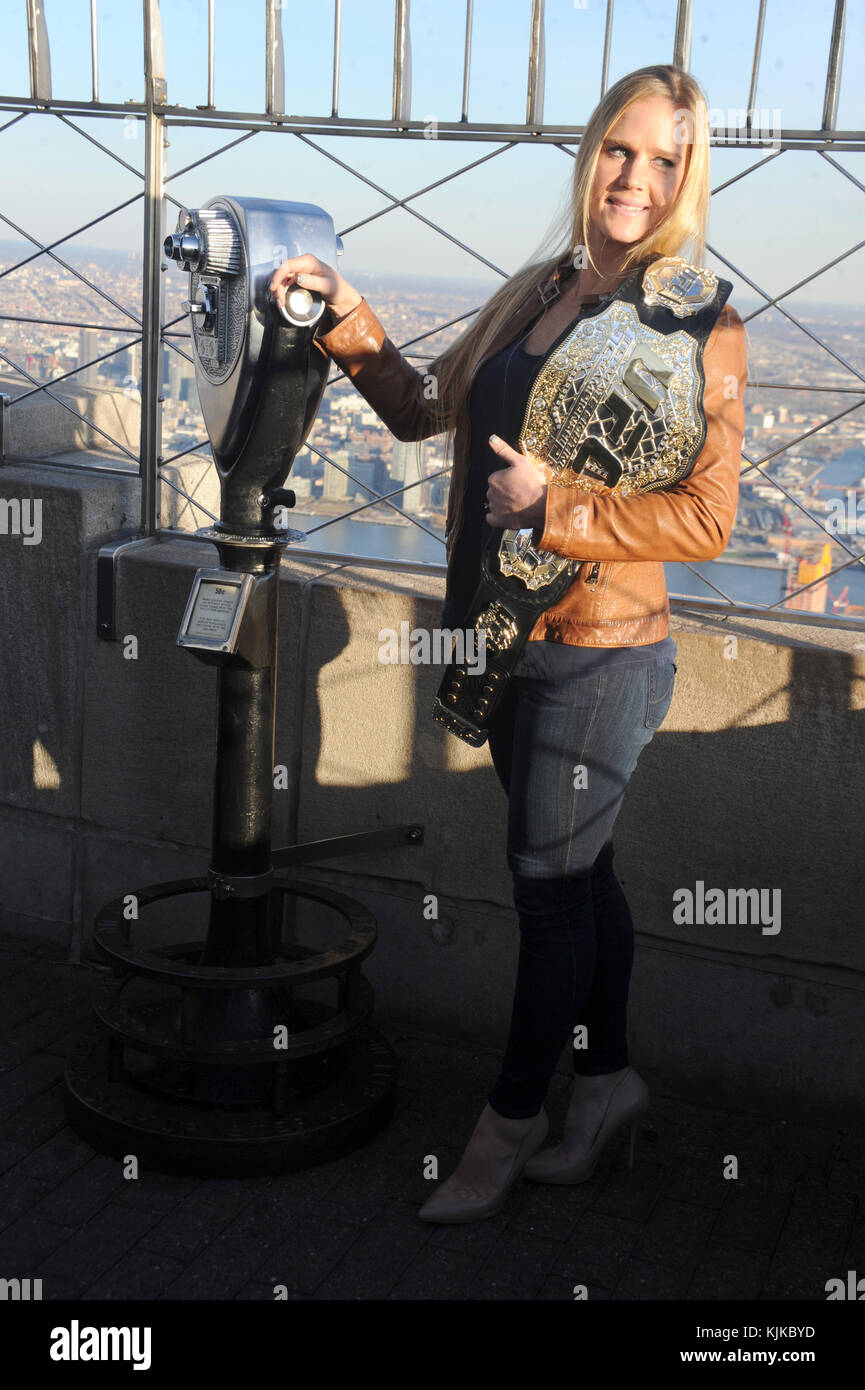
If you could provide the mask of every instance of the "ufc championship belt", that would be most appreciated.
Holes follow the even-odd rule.
[[[546,359],[532,385],[519,438],[519,451],[534,458],[554,484],[585,492],[622,495],[673,487],[689,474],[705,442],[703,348],[732,289],[732,283],[676,257],[659,257],[636,268],[602,306],[580,318],[569,337]],[[433,714],[451,732],[476,747],[487,741],[489,720],[499,704],[515,664],[540,614],[559,600],[588,561],[569,559],[533,545],[534,528],[496,531],[482,554],[480,582],[458,636],[435,700]]]

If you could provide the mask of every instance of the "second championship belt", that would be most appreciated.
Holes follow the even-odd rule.
[[[584,492],[622,495],[673,487],[689,474],[705,442],[703,348],[732,289],[732,283],[676,257],[659,257],[630,273],[604,306],[580,318],[571,334],[547,357],[532,385],[519,438],[519,451],[533,458],[553,483]],[[586,562],[535,548],[534,528],[495,531],[482,556],[480,581],[456,641],[434,703],[433,716],[463,741],[480,747],[488,738],[488,722],[501,700],[509,678],[540,614],[558,602]],[[472,651],[481,659],[464,659]]]

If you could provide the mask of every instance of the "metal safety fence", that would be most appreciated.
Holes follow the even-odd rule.
[[[40,392],[106,439],[140,475],[140,525],[142,537],[158,533],[160,487],[167,483],[206,519],[216,519],[165,470],[189,454],[207,454],[206,437],[170,454],[163,454],[163,353],[193,361],[184,348],[183,314],[165,320],[163,241],[167,216],[185,206],[172,191],[192,171],[266,132],[301,143],[385,200],[383,207],[338,230],[342,239],[399,208],[496,275],[506,278],[509,272],[415,206],[423,196],[504,156],[519,144],[546,145],[573,159],[585,127],[544,122],[546,49],[545,0],[528,0],[524,121],[491,124],[470,118],[472,53],[486,38],[476,24],[474,0],[465,0],[461,44],[462,90],[459,114],[436,120],[437,140],[494,144],[493,149],[401,197],[320,143],[324,136],[420,140],[428,137],[427,120],[412,117],[412,0],[393,0],[393,82],[388,119],[340,114],[340,77],[343,54],[343,0],[333,0],[331,111],[316,117],[286,113],[285,0],[259,0],[264,12],[264,85],[260,111],[234,111],[217,106],[214,56],[217,39],[215,2],[206,0],[206,103],[195,107],[169,104],[160,0],[142,0],[144,97],[117,103],[100,94],[99,0],[89,0],[91,90],[86,99],[57,99],[52,95],[50,25],[42,0],[20,0],[26,12],[29,92],[0,98],[0,138],[25,122],[58,122],[139,180],[141,189],[58,238],[44,240],[0,208],[0,222],[35,249],[0,269],[0,284],[38,258],[46,257],[120,315],[124,325],[2,313],[0,321],[124,334],[124,343],[44,382],[3,350],[0,361],[27,387],[0,403],[0,459],[6,415]],[[743,451],[742,480],[759,478],[832,545],[832,565],[769,605],[741,604],[703,573],[693,571],[716,598],[671,595],[677,605],[726,615],[760,613],[779,619],[860,627],[865,619],[807,610],[808,594],[833,577],[864,564],[865,554],[768,470],[774,460],[837,425],[865,404],[865,372],[793,312],[790,297],[863,249],[863,239],[774,295],[713,244],[707,249],[762,302],[743,318],[747,324],[774,309],[850,377],[846,383],[750,381],[748,391],[801,391],[850,396],[850,404],[756,458]],[[864,132],[836,129],[847,18],[847,0],[835,0],[827,46],[821,126],[817,129],[773,129],[769,141],[756,110],[768,0],[753,5],[753,48],[747,105],[728,123],[710,125],[712,146],[754,151],[754,162],[713,188],[713,196],[794,152],[806,151],[831,166],[861,195],[865,187],[839,158],[865,149]],[[133,347],[140,350],[140,441],[136,451],[57,393],[58,385]],[[138,204],[142,207],[142,272],[140,304],[125,304],[73,263],[59,250],[114,215]],[[380,492],[314,445],[309,447],[322,463],[344,474],[368,498],[322,520],[319,530],[376,505],[391,508],[442,545],[442,563],[391,560],[304,547],[305,554],[340,562],[444,574],[444,536],[398,505],[395,499],[446,473],[446,469]],[[144,166],[140,171],[79,123],[84,117],[136,123],[144,135]],[[200,158],[168,172],[165,138],[179,127],[228,133],[231,138]],[[671,62],[689,68],[693,17],[691,0],[676,0]],[[614,24],[614,0],[606,0],[598,95],[607,89]],[[407,356],[426,360],[418,349],[425,341],[471,317],[471,312],[447,319],[400,346]]]

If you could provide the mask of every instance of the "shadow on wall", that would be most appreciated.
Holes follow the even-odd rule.
[[[760,644],[727,621],[715,637],[679,635],[678,675],[673,705],[664,726],[640,757],[614,831],[617,869],[633,899],[636,927],[681,943],[865,970],[865,941],[859,927],[865,880],[861,835],[865,802],[861,772],[865,743],[861,680],[848,653]],[[302,735],[299,840],[349,833],[406,820],[425,824],[425,882],[417,885],[419,913],[425,892],[511,907],[511,882],[505,859],[507,802],[487,749],[471,750],[431,718],[441,667],[379,665],[379,629],[363,622],[363,591],[317,587],[313,603],[314,625],[308,653],[318,680],[308,676]],[[347,857],[325,863],[384,875],[396,873],[392,856],[365,856],[362,864]],[[416,875],[414,852],[406,849],[396,856],[408,879]],[[739,656],[724,660],[725,639],[739,632]],[[287,737],[278,717],[277,746]],[[389,672],[387,692],[382,692],[382,669]],[[690,892],[695,920],[687,921]]]

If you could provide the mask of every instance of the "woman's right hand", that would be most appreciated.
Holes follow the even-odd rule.
[[[334,269],[311,254],[305,254],[282,262],[271,277],[270,288],[281,308],[284,308],[286,292],[295,284],[322,297],[335,318],[342,318],[361,302],[362,296]]]

